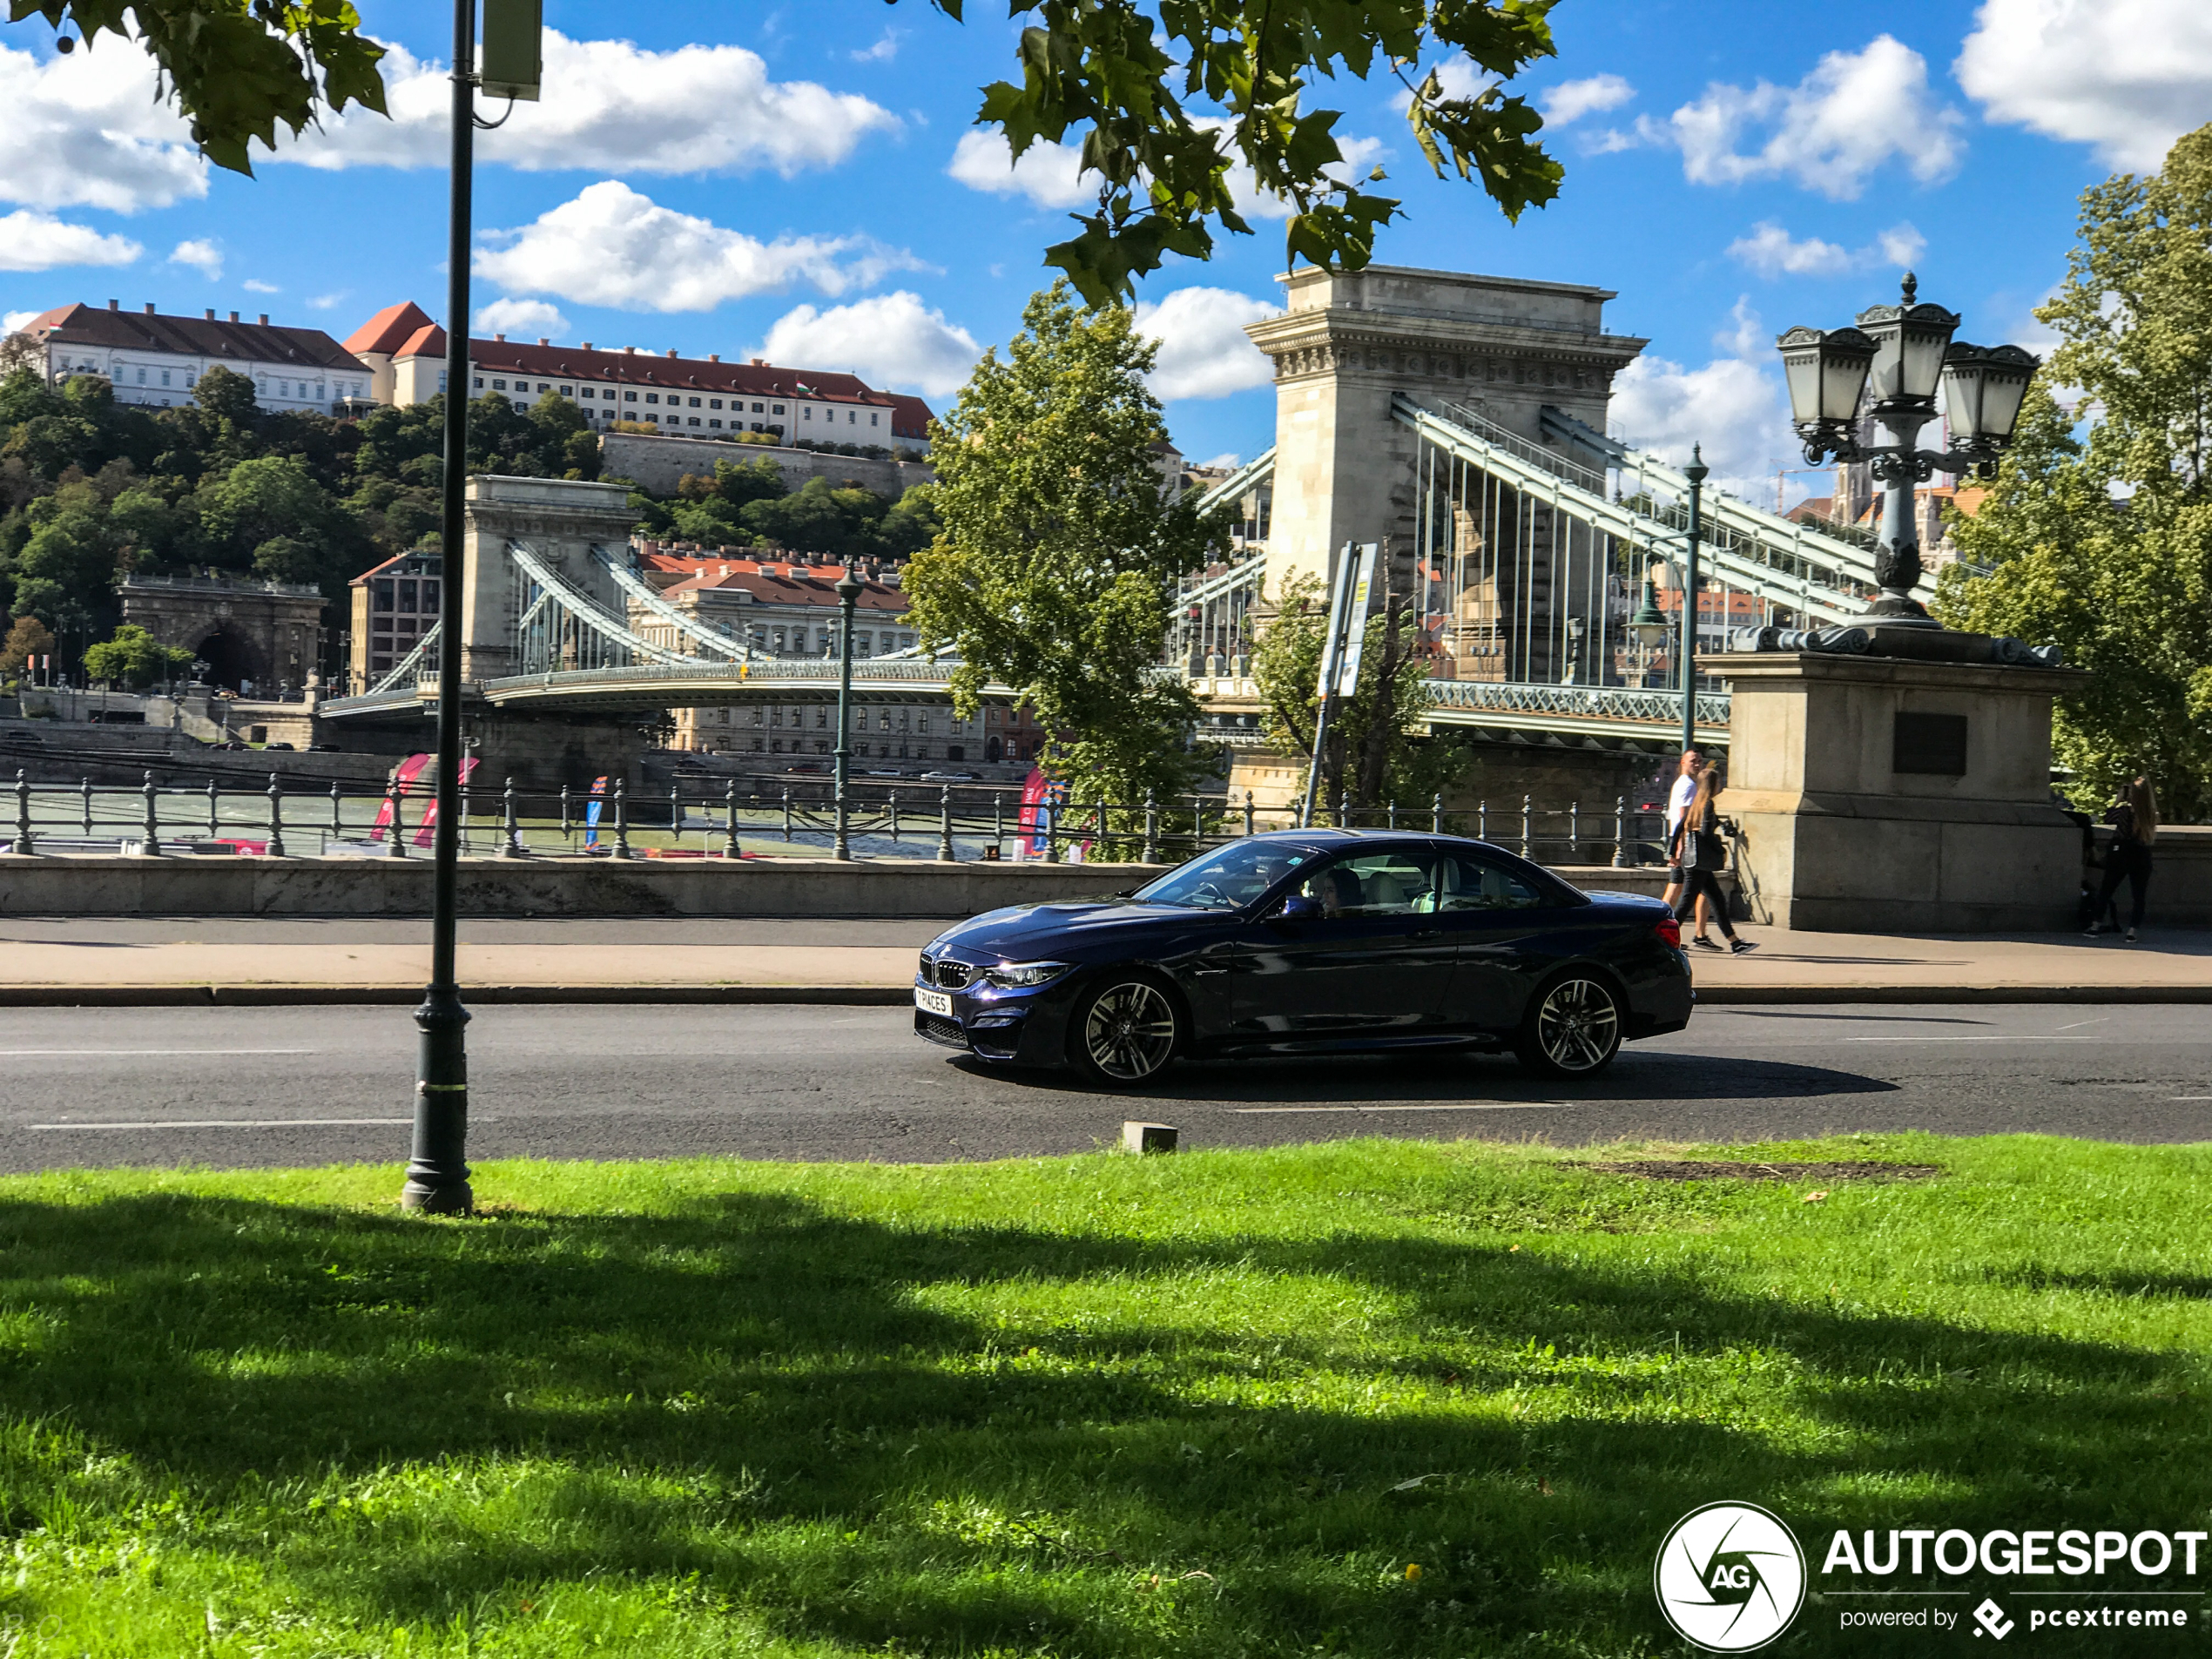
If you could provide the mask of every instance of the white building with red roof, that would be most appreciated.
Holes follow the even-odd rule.
[[[199,378],[219,367],[250,378],[262,408],[330,413],[370,394],[372,369],[323,330],[272,325],[266,313],[247,323],[233,310],[223,320],[211,308],[197,319],[158,314],[152,303],[129,313],[111,299],[104,310],[77,302],[43,312],[17,331],[39,342],[45,349],[48,379],[57,383],[80,374],[99,375],[111,382],[117,402],[159,408],[191,403]]]
[[[758,358],[741,363],[647,352],[635,347],[556,346],[543,337],[529,345],[499,335],[469,341],[472,396],[496,391],[521,408],[556,394],[577,403],[597,430],[624,420],[669,435],[706,436],[752,433],[782,441],[882,445],[927,442],[931,410],[920,398],[875,390],[853,374],[772,366]],[[346,342],[347,348],[373,368],[378,401],[406,405],[423,401],[444,390],[448,347],[443,330],[410,301],[381,310]]]

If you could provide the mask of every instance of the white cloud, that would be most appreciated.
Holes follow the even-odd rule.
[[[1757,312],[1750,306],[1749,295],[1740,295],[1731,310],[1729,327],[1716,333],[1713,338],[1714,345],[1730,355],[1740,359],[1757,360],[1762,352],[1771,347],[1772,339]]]
[[[556,307],[543,301],[505,298],[495,301],[478,309],[475,326],[477,333],[508,334],[526,339],[543,337],[558,340],[566,336],[571,325]]]
[[[283,292],[280,287],[258,279],[248,279],[242,285],[246,291],[264,294],[274,294]]]
[[[1729,254],[1763,276],[1833,276],[1885,264],[1909,266],[1925,250],[1925,239],[1907,221],[1878,233],[1871,244],[1854,250],[1817,238],[1792,239],[1784,226],[1771,221],[1761,221],[1749,235],[1730,245]]]
[[[1649,354],[1639,357],[1616,376],[1608,425],[1628,442],[1678,465],[1689,460],[1693,444],[1700,444],[1716,484],[1749,501],[1764,502],[1771,498],[1771,462],[1798,452],[1777,379],[1737,355],[1718,358],[1695,370]]]
[[[8,112],[0,127],[0,198],[39,207],[87,206],[125,213],[206,194],[206,168],[174,109],[158,101],[153,65],[133,44],[107,36],[98,47],[40,62],[32,53],[0,47],[0,107]]]
[[[1238,452],[1224,452],[1196,464],[1204,469],[1219,469],[1234,472],[1242,463],[1241,456]]]
[[[1685,176],[1696,184],[1735,184],[1764,178],[1786,178],[1837,200],[1858,198],[1872,172],[1893,158],[1904,162],[1916,180],[1932,184],[1953,173],[1964,156],[1959,113],[1939,104],[1928,85],[1925,63],[1919,53],[1884,34],[1858,53],[1831,51],[1796,87],[1782,88],[1763,80],[1750,89],[1716,82],[1698,100],[1676,109],[1663,125],[1647,118],[1636,125],[1640,139],[1673,144],[1683,153]]]
[[[1039,139],[1016,161],[1010,161],[1008,143],[997,130],[976,129],[961,135],[947,173],[972,189],[999,195],[1022,195],[1039,208],[1071,208],[1095,201],[1099,184],[1099,176],[1082,168],[1080,145]],[[1238,159],[1228,169],[1227,184],[1239,212],[1258,219],[1286,219],[1294,209],[1289,201],[1261,192],[1250,166]],[[1363,175],[1386,151],[1379,138],[1341,134],[1337,139],[1344,161],[1329,171],[1341,180]],[[1226,120],[1205,117],[1194,125],[1217,129],[1230,125]]]
[[[887,63],[895,59],[902,31],[887,26],[881,37],[869,47],[852,51],[849,55],[853,61],[864,63],[875,62]]]
[[[961,136],[947,171],[949,176],[971,189],[998,195],[1022,195],[1040,208],[1069,208],[1096,198],[1096,175],[1089,185],[1083,183],[1079,146],[1042,139],[1035,142],[1018,160],[1012,159],[1006,138],[995,129],[972,129]]]
[[[853,372],[872,385],[912,390],[934,397],[945,397],[964,384],[983,349],[973,336],[911,293],[902,290],[826,309],[802,304],[777,320],[757,354],[775,364]]]
[[[180,242],[169,257],[168,263],[189,266],[199,270],[210,280],[220,280],[224,265],[224,256],[218,244],[212,239],[196,239]]]
[[[762,57],[738,46],[696,44],[658,53],[620,40],[577,41],[549,28],[543,37],[544,101],[516,104],[502,126],[476,136],[477,158],[527,171],[588,170],[604,172],[698,173],[772,170],[786,177],[843,162],[868,135],[899,131],[899,118],[863,97],[838,93],[810,82],[772,82]],[[353,109],[280,152],[279,158],[326,169],[360,165],[444,166],[448,145],[450,85],[445,68],[394,45],[383,63],[391,119]]]
[[[2020,125],[2054,138],[2092,145],[2108,164],[2137,171],[2156,169],[2174,139],[2212,119],[2212,10],[2197,0],[2107,0],[2094,6],[2080,0],[1986,0],[1952,68],[1960,84],[1993,121]]]
[[[306,302],[311,308],[320,310],[332,310],[349,296],[350,290],[334,292],[312,297]]]
[[[1627,79],[1616,74],[1606,73],[1589,78],[1563,83],[1544,94],[1540,106],[1548,128],[1562,128],[1591,113],[1612,110],[1635,97],[1635,88]]]
[[[698,311],[804,280],[833,297],[853,287],[868,287],[891,270],[924,268],[911,255],[860,238],[782,238],[769,244],[660,206],[617,180],[601,180],[524,227],[485,233],[486,239],[506,245],[478,248],[473,270],[509,293],[547,293],[583,304],[663,312]]]
[[[1150,384],[1154,394],[1163,401],[1217,398],[1270,383],[1273,374],[1269,361],[1244,332],[1244,325],[1278,314],[1280,307],[1270,302],[1222,288],[1195,287],[1176,291],[1157,302],[1145,301],[1137,306],[1134,320],[1136,329],[1160,342]]]
[[[7,311],[0,319],[0,335],[11,335],[23,328],[42,314],[37,311]]]
[[[87,227],[66,223],[34,210],[22,209],[0,217],[0,272],[40,272],[58,266],[80,265],[119,266],[134,262],[145,252],[139,244],[122,236],[103,234]]]

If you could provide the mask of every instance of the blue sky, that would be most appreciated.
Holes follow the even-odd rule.
[[[1472,187],[1427,177],[1384,81],[1320,88],[1360,158],[1383,163],[1407,206],[1377,248],[1380,261],[1600,284],[1619,291],[1608,323],[1653,342],[1615,396],[1615,429],[1677,454],[1696,437],[1737,489],[1769,497],[1790,450],[1770,342],[1793,322],[1832,325],[1892,294],[1902,260],[1919,270],[1922,294],[1965,313],[1962,338],[2044,343],[2028,313],[2063,274],[2079,192],[2116,169],[2153,167],[2173,136],[2212,118],[2212,10],[2197,0],[1991,0],[1888,10],[1797,4],[1563,0],[1552,16],[1561,52],[1517,88],[1549,110],[1566,179],[1560,200],[1509,226]],[[974,0],[960,26],[917,0],[614,7],[550,0],[546,101],[479,141],[477,320],[511,334],[846,368],[941,402],[978,348],[1009,334],[1077,188],[1072,158],[1040,154],[1013,175],[995,138],[968,136],[980,85],[1011,72],[1015,24]],[[0,142],[0,312],[25,313],[78,299],[190,313],[210,306],[347,333],[377,307],[403,299],[443,307],[446,7],[366,1],[368,29],[389,44],[397,122],[354,116],[240,179],[197,165],[132,49],[114,41],[58,59],[42,22],[0,30],[0,98],[14,114]],[[1177,442],[1193,459],[1251,455],[1272,440],[1272,393],[1238,325],[1271,304],[1283,260],[1280,219],[1258,218],[1206,266],[1180,261],[1143,284],[1143,319],[1163,340],[1161,390]]]

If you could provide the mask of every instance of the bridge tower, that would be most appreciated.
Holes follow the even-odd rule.
[[[463,634],[462,678],[475,683],[522,672],[516,652],[517,625],[523,604],[524,580],[507,552],[509,541],[520,541],[576,590],[602,600],[613,613],[622,615],[624,602],[590,554],[594,543],[617,548],[626,545],[635,517],[623,485],[492,475],[467,480],[467,575],[459,611]]]
[[[1601,311],[1614,292],[1586,286],[1372,265],[1359,272],[1338,274],[1305,266],[1285,276],[1287,310],[1246,328],[1273,364],[1278,392],[1276,455],[1264,593],[1272,601],[1285,577],[1302,571],[1325,577],[1334,549],[1391,536],[1399,550],[1410,551],[1418,502],[1418,436],[1390,415],[1393,394],[1429,404],[1454,401],[1532,442],[1545,442],[1539,413],[1548,404],[1602,432],[1614,377],[1649,341],[1605,332]]]

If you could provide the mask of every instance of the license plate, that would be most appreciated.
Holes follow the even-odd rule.
[[[924,1012],[949,1018],[954,1015],[953,999],[949,994],[942,991],[916,987],[914,993],[915,1006]]]

